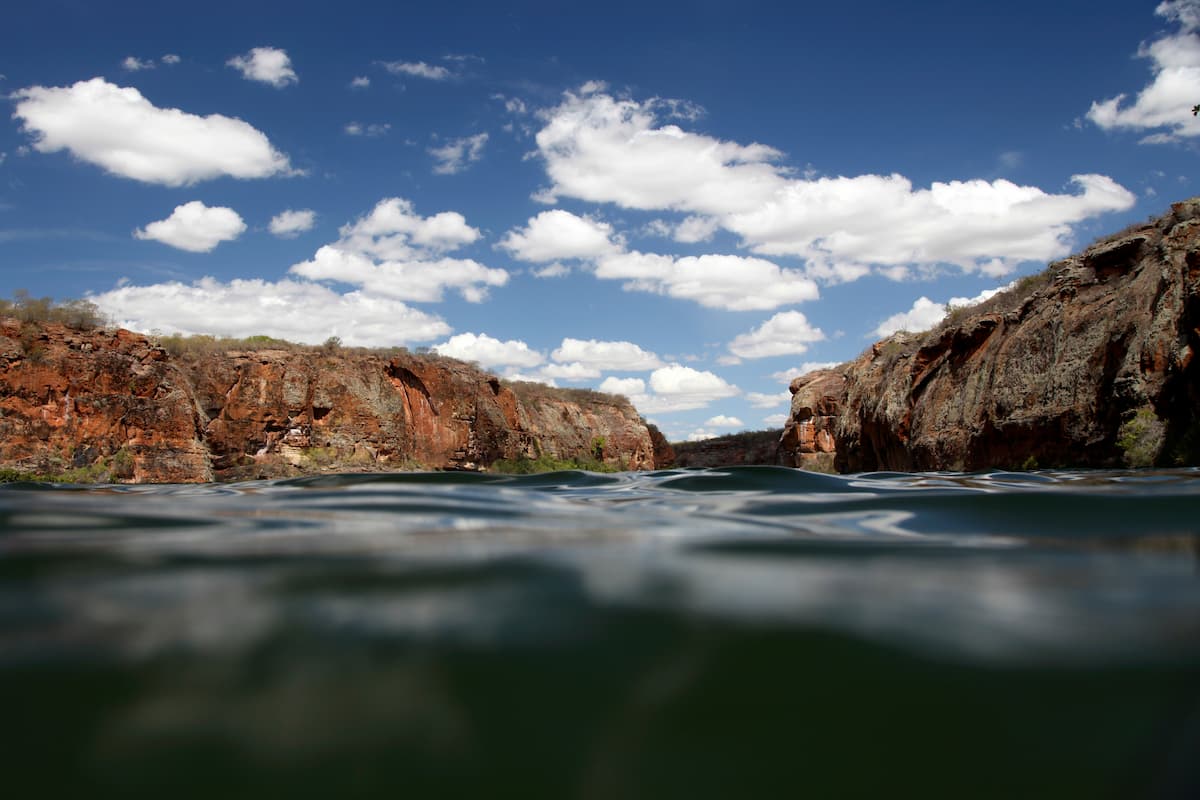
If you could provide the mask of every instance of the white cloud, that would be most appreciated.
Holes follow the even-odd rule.
[[[364,89],[369,87],[371,82],[369,76],[355,76],[350,83],[350,87],[356,89]]]
[[[166,219],[150,223],[134,232],[135,239],[155,240],[173,247],[191,252],[210,252],[221,242],[234,240],[246,230],[246,224],[234,210],[226,207],[209,207],[200,201],[192,201],[176,207],[171,215]]]
[[[216,114],[200,117],[175,109],[155,108],[137,89],[118,86],[96,77],[67,87],[31,87],[13,93],[17,102],[14,116],[22,120],[24,131],[35,137],[33,147],[44,154],[68,149],[75,157],[99,166],[116,175],[150,183],[179,186],[217,177],[260,178],[291,171],[287,157],[275,150],[265,135],[241,120]]]
[[[294,210],[289,209],[281,212],[272,218],[269,224],[269,230],[273,235],[283,238],[293,238],[306,231],[310,230],[315,225],[316,212],[310,209]]]
[[[787,422],[789,418],[788,414],[781,413],[767,416],[763,418],[763,423],[769,428],[774,428],[783,427]]]
[[[614,241],[612,225],[585,216],[581,217],[559,208],[542,212],[530,219],[524,228],[510,230],[498,246],[510,252],[515,258],[532,262],[548,262],[563,259],[589,259],[619,252],[620,248]]]
[[[739,395],[741,390],[711,372],[697,370],[676,364],[658,368],[651,375],[648,383],[640,378],[606,378],[598,387],[600,391],[621,394],[627,397],[642,414],[666,413],[701,408],[716,400]]]
[[[551,357],[558,363],[578,363],[598,371],[646,371],[662,367],[663,363],[654,353],[646,351],[634,343],[623,341],[605,341],[564,338],[559,348],[553,351]]]
[[[682,243],[697,243],[707,241],[712,238],[720,226],[720,221],[713,217],[689,216],[674,229],[673,235],[675,240]]]
[[[172,66],[181,63],[182,60],[180,56],[176,54],[166,54],[161,57],[162,63]]]
[[[758,254],[800,256],[810,276],[828,280],[852,280],[872,270],[905,265],[955,264],[968,271],[983,268],[1011,270],[1020,261],[1047,261],[1070,252],[1073,225],[1097,214],[1130,208],[1137,198],[1105,175],[1074,175],[1074,193],[1054,194],[1002,180],[939,181],[921,189],[899,174],[833,178],[799,177],[775,163],[781,154],[762,144],[740,145],[658,122],[659,101],[616,100],[594,85],[571,94],[543,115],[544,125],[535,138],[551,184],[537,198],[551,201],[562,196],[644,210],[673,210],[716,220]],[[686,230],[697,237],[704,229],[697,222]]]
[[[447,288],[456,289],[468,302],[481,302],[487,296],[487,287],[506,285],[509,275],[505,270],[489,268],[473,260],[444,257],[444,253],[476,241],[480,234],[458,212],[443,212],[427,217],[417,216],[410,201],[400,198],[386,198],[378,203],[370,214],[340,228],[338,240],[319,249],[310,260],[293,265],[289,272],[314,280],[338,281],[360,286],[368,292],[406,301],[439,302]]]
[[[796,270],[783,269],[772,262],[757,258],[731,255],[713,255],[689,256],[677,259],[670,256],[633,251],[600,258],[596,265],[596,276],[605,279],[626,280],[625,289],[647,291],[696,302],[707,307],[731,310],[766,310],[817,298],[819,293],[816,283]]]
[[[138,71],[152,69],[156,67],[155,61],[144,61],[134,56],[128,56],[122,62],[122,68],[128,71]]]
[[[427,150],[437,160],[433,170],[437,174],[456,174],[464,170],[468,164],[479,161],[482,157],[483,149],[489,138],[488,133],[484,132],[473,136],[454,139],[448,141],[440,147],[432,147]]]
[[[532,269],[530,273],[539,278],[552,278],[563,277],[571,273],[571,269],[560,262],[556,262],[541,268]]]
[[[713,373],[675,364],[655,370],[650,376],[649,387],[653,393],[645,411],[651,413],[673,410],[683,410],[702,407],[715,400],[735,396],[740,393],[739,389]]]
[[[820,370],[830,369],[841,366],[841,362],[803,362],[800,367],[776,372],[769,376],[783,385],[790,385],[791,381],[798,377]]]
[[[389,123],[373,123],[364,125],[357,122],[349,122],[344,127],[344,132],[349,135],[354,136],[378,137],[387,133],[391,126]]]
[[[922,331],[932,328],[945,317],[946,313],[944,304],[934,302],[925,296],[920,296],[908,311],[895,313],[884,320],[871,332],[878,337],[886,337],[901,331]]]
[[[1126,103],[1127,96],[1123,94],[1101,101],[1093,102],[1086,117],[1102,129],[1158,130],[1144,139],[1142,143],[1153,144],[1171,142],[1186,137],[1200,136],[1200,119],[1190,111],[1198,101],[1197,90],[1200,85],[1200,3],[1195,0],[1174,0],[1159,4],[1155,13],[1179,25],[1178,31],[1142,45],[1137,55],[1150,61],[1153,75],[1151,82],[1140,91],[1132,103]]]
[[[546,123],[535,139],[552,183],[550,195],[565,195],[594,202],[612,202],[624,207],[648,210],[673,209],[715,214],[751,208],[767,200],[781,180],[770,161],[780,156],[779,151],[757,144],[743,146],[684,131],[675,125],[656,127],[652,103],[640,104],[631,100],[619,101],[602,92],[604,85],[595,83],[584,86],[578,93],[566,93],[564,101],[545,115]]]
[[[557,363],[544,366],[540,371],[547,378],[573,381],[594,380],[600,377],[602,371],[588,365],[578,362]]]
[[[416,62],[379,62],[391,74],[425,78],[437,81],[446,80],[453,76],[450,70],[441,66],[428,64],[422,61]]]
[[[697,429],[687,435],[686,441],[691,442],[699,442],[717,438],[718,434],[717,433],[700,428],[702,429]]]
[[[393,346],[415,341],[427,341],[450,333],[450,328],[443,320],[392,300],[354,292],[339,294],[318,284],[293,281],[234,280],[226,284],[209,277],[190,285],[176,282],[145,286],[126,286],[88,297],[121,326],[134,330],[239,337],[263,334],[300,343],[319,344],[335,334],[350,346]]]
[[[785,392],[771,394],[765,393],[751,392],[747,393],[746,398],[752,407],[757,408],[774,408],[789,403],[791,398],[790,393],[785,391]]]
[[[730,352],[742,358],[755,358],[799,354],[806,352],[810,344],[827,338],[821,330],[813,327],[803,313],[796,311],[779,312],[750,332],[737,336],[729,345]]]
[[[708,427],[725,428],[730,428],[743,427],[744,423],[739,418],[725,415],[717,415],[706,420],[703,424]]]
[[[467,361],[474,361],[486,367],[507,366],[522,368],[536,367],[544,362],[544,356],[528,347],[525,342],[517,340],[501,341],[484,334],[463,333],[454,336],[445,342],[436,345],[432,348],[440,354]]]
[[[292,83],[298,83],[298,77],[291,65],[290,58],[284,50],[270,47],[255,47],[245,54],[232,57],[226,62],[228,66],[238,69],[245,79],[266,83],[276,88],[282,88]]]
[[[537,383],[552,387],[557,387],[558,385],[554,379],[538,373],[524,373],[519,370],[510,368],[503,372],[504,379],[508,381],[516,381],[532,383]]]
[[[877,337],[887,337],[899,331],[919,332],[930,329],[937,325],[947,314],[947,306],[954,308],[976,305],[1009,288],[1013,285],[1009,284],[998,288],[984,290],[972,298],[953,297],[946,303],[936,303],[924,296],[918,298],[909,310],[892,315],[879,324],[871,333]]]
[[[646,391],[646,382],[640,378],[620,378],[611,376],[602,381],[598,387],[599,391],[631,397],[643,395]]]

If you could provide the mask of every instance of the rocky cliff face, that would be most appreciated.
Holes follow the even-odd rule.
[[[957,310],[935,330],[919,335],[900,334],[879,343],[842,368],[802,378],[793,384],[793,407],[781,450],[786,461],[802,467],[805,454],[826,447],[835,451],[838,471],[1015,468],[1035,466],[1109,466],[1130,463],[1195,463],[1200,442],[1200,368],[1194,355],[1200,347],[1200,198],[1177,204],[1164,217],[1103,240],[979,306]]]
[[[439,357],[405,354],[393,356],[277,349],[173,357],[142,336],[123,331],[76,332],[59,325],[8,321],[0,327],[0,464],[34,472],[61,473],[72,468],[96,470],[109,478],[151,482],[180,482],[291,475],[324,470],[483,468],[498,460],[545,454],[562,459],[592,457],[630,470],[668,465],[673,454],[659,432],[644,422],[626,399],[597,393],[510,386],[465,363]]]
[[[748,465],[772,465],[780,463],[779,459],[780,429],[740,433],[692,442],[680,442],[672,445],[675,467],[718,467]]]

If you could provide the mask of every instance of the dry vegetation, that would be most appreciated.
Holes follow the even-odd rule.
[[[108,321],[95,304],[86,300],[72,300],[57,302],[51,297],[34,298],[30,296],[27,290],[19,289],[14,291],[12,300],[0,299],[0,318],[8,317],[15,318],[23,322],[44,322],[59,323],[76,330],[88,330],[106,326]]]

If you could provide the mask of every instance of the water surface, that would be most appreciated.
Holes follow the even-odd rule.
[[[607,475],[571,472],[519,477],[453,473],[330,476],[224,485],[68,487],[18,483],[0,488],[0,696],[10,741],[3,749],[5,785],[27,795],[197,796],[732,797],[821,796],[1200,797],[1200,471],[817,475],[777,467]]]

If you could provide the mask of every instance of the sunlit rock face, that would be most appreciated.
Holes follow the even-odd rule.
[[[592,392],[507,384],[468,364],[434,355],[327,352],[312,348],[171,354],[145,337],[125,331],[75,331],[60,325],[6,320],[0,328],[0,466],[53,476],[85,469],[81,477],[142,482],[184,482],[284,476],[326,471],[412,469],[481,469],[498,460],[547,455],[557,459],[591,458],[616,467],[642,470],[670,464],[673,456],[663,437],[624,398]]]
[[[831,372],[804,376],[793,383],[793,406],[780,448],[786,462],[802,467],[805,455],[823,451],[822,432],[830,433],[838,471],[966,469],[1197,463],[1200,435],[1200,371],[1194,355],[1200,345],[1200,197],[1174,205],[1168,214],[1100,241],[980,305],[952,312],[937,328],[922,334],[898,334],[875,344],[859,358]]]

